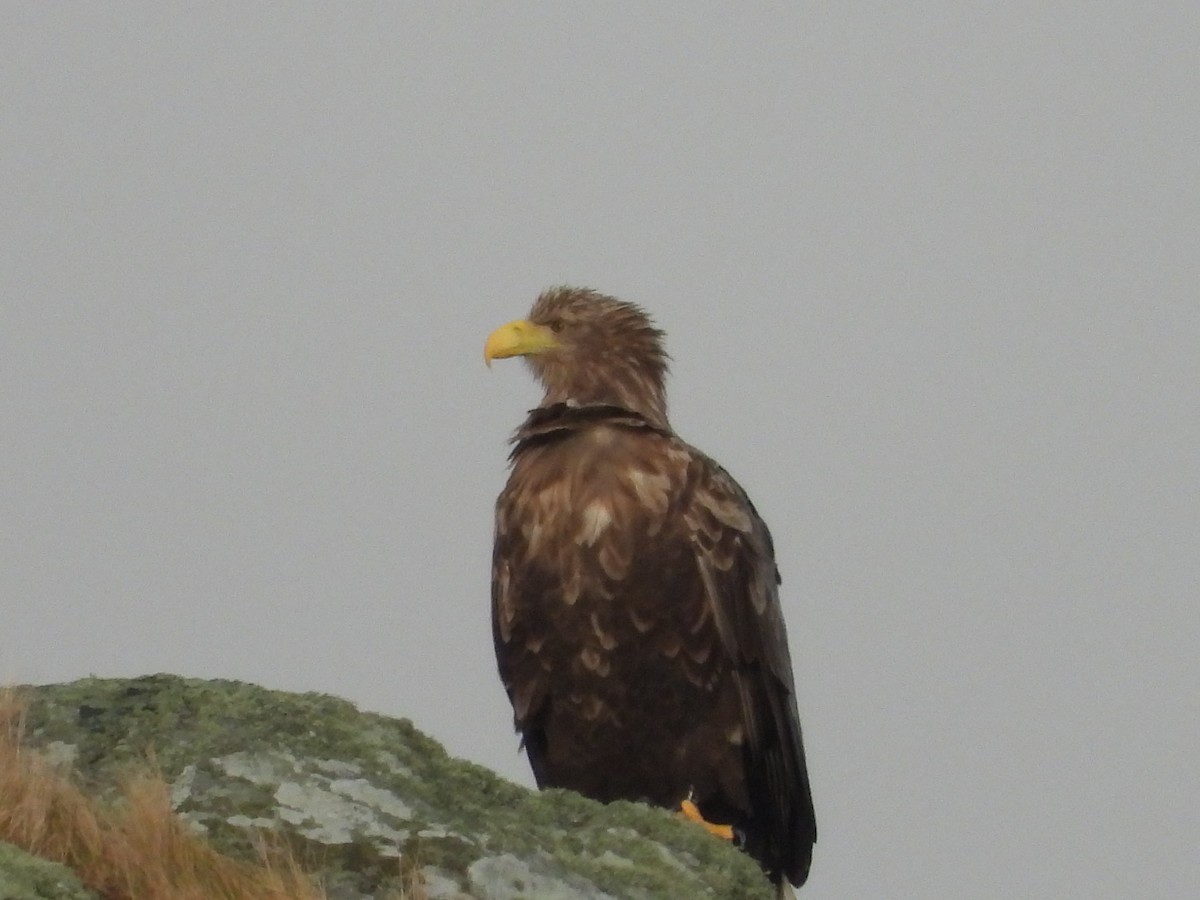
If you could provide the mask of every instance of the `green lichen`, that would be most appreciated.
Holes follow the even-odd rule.
[[[0,841],[0,897],[4,900],[97,900],[96,895],[84,887],[70,870],[63,866],[31,855],[8,843]]]

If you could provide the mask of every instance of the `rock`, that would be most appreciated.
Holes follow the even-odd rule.
[[[13,845],[0,841],[0,897],[4,900],[97,900],[96,895],[84,887],[70,870],[63,866],[28,854]]]
[[[752,859],[665,811],[631,803],[598,804],[567,791],[531,792],[469,762],[454,759],[409,722],[357,711],[349,702],[325,695],[275,692],[244,683],[158,675],[126,680],[98,679],[19,689],[28,702],[25,741],[78,771],[89,791],[109,797],[122,777],[151,759],[170,785],[174,810],[223,852],[241,859],[255,859],[255,834],[268,831],[282,836],[306,868],[317,873],[331,900],[396,897],[416,875],[428,900],[507,900],[524,896],[555,900],[606,900],[610,898],[719,898],[723,900],[769,900],[773,891]],[[91,895],[32,893],[28,897],[83,898]],[[0,857],[0,879],[9,877],[10,867]]]

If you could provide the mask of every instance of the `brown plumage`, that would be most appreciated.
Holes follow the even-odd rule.
[[[500,672],[539,787],[565,787],[602,801],[630,798],[676,809],[690,794],[708,822],[732,824],[742,845],[775,882],[803,883],[808,873],[816,830],[770,533],[740,486],[719,465],[675,435],[668,422],[664,382],[668,362],[660,332],[637,306],[587,290],[560,287],[539,296],[526,321],[510,323],[489,337],[485,358],[524,355],[546,394],[515,434],[510,478],[496,506],[492,596],[494,640]]]

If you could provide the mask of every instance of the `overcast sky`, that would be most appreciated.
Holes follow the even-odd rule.
[[[41,682],[164,671],[340,694],[369,709],[411,718],[454,752],[531,785],[494,667],[488,606],[492,503],[505,478],[506,438],[539,396],[522,364],[482,365],[482,340],[552,283],[584,284],[643,304],[669,333],[673,425],[741,480],[774,532],[820,830],[807,898],[1189,897],[1200,891],[1200,8],[1193,3],[653,4],[226,4],[6,2],[0,12],[0,681]]]

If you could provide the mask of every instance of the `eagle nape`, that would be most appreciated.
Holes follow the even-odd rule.
[[[672,810],[691,809],[699,819],[721,823],[778,887],[807,879],[817,832],[771,534],[743,489],[720,465],[676,435],[668,420],[665,384],[668,360],[661,332],[641,307],[588,289],[561,287],[538,296],[527,317],[497,328],[484,344],[485,361],[521,356],[545,392],[512,437],[510,476],[496,503],[492,576],[492,626],[499,672],[538,786],[571,789],[599,801],[640,800]]]

